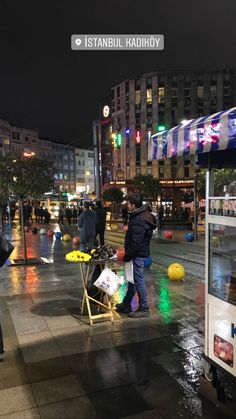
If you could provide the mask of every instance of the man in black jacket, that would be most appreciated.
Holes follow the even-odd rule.
[[[122,303],[116,305],[117,311],[123,313],[129,313],[129,317],[137,318],[142,317],[148,317],[150,316],[147,298],[147,292],[143,275],[144,265],[146,257],[150,255],[150,241],[154,230],[157,226],[155,217],[144,207],[142,205],[142,199],[139,194],[135,194],[128,199],[129,203],[130,218],[128,230],[125,237],[125,254],[124,261],[127,262],[133,260],[134,280],[134,284],[128,281],[128,289]],[[131,303],[137,289],[139,300],[139,306],[137,312],[132,312]]]
[[[103,246],[104,244],[104,238],[106,223],[106,211],[104,207],[102,205],[101,201],[97,201],[95,211],[97,219],[96,228],[96,239],[99,234],[100,245]]]

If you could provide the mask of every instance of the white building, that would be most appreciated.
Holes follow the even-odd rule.
[[[89,194],[93,193],[95,189],[94,182],[94,153],[92,149],[88,149],[77,147],[75,149],[75,162],[76,184],[76,192],[79,193]]]

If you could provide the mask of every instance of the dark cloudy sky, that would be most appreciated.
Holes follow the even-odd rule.
[[[236,67],[236,0],[227,0],[223,2],[216,0],[160,0],[56,0],[26,1],[0,0],[0,116],[19,126],[39,129],[41,135],[69,143],[90,144],[92,140],[91,124],[93,119],[97,119],[98,101],[109,93],[110,88],[124,79],[149,71],[175,69],[217,69],[225,67]],[[70,35],[78,33],[163,33],[165,37],[165,50],[153,52],[88,52],[70,51]]]

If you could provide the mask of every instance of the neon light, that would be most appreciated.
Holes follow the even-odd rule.
[[[122,137],[121,133],[118,133],[116,143],[117,143],[117,147],[121,147],[122,143]]]
[[[136,134],[136,143],[139,144],[140,144],[141,140],[140,133],[139,129]]]

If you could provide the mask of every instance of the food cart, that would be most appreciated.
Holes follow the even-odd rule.
[[[180,125],[164,133],[153,135],[153,151],[149,150],[158,160],[186,154],[194,154],[196,158],[196,163],[198,167],[207,169],[206,184],[206,216],[205,227],[206,231],[205,238],[206,242],[205,251],[205,334],[204,375],[215,387],[220,384],[217,375],[228,372],[233,380],[236,375],[236,190],[234,184],[216,184],[214,180],[214,171],[229,168],[236,168],[236,107],[232,109],[194,120],[189,121],[184,125]]]

